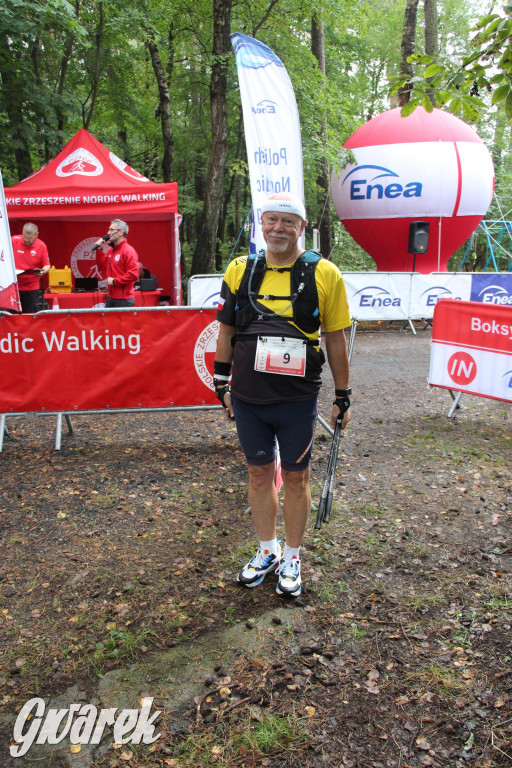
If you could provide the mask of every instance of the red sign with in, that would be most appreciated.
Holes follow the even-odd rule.
[[[512,307],[488,303],[462,301],[443,299],[437,303],[434,311],[429,381],[431,385],[512,402]]]
[[[452,355],[448,362],[448,374],[456,384],[463,385],[467,385],[471,383],[477,374],[477,367],[475,359],[468,353],[459,351]]]

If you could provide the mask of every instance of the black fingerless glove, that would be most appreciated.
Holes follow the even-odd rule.
[[[352,394],[351,388],[343,390],[335,390],[335,394],[336,400],[332,403],[339,408],[340,414],[339,418],[343,418],[343,417],[346,412],[350,407],[350,400],[349,395]]]
[[[214,386],[216,395],[224,408],[226,407],[224,400],[226,393],[230,392],[229,380],[231,373],[231,363],[227,363],[214,361]]]
[[[225,394],[231,391],[230,385],[223,381],[219,381],[214,379],[215,392],[217,397],[221,403],[224,408],[228,407],[225,405],[224,398]]]

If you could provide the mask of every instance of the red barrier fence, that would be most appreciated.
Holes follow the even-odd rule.
[[[512,402],[512,307],[494,304],[446,299],[442,299],[436,305],[434,310],[429,381],[430,385],[469,394]]]
[[[56,311],[25,315],[0,314],[0,363],[2,374],[0,397],[0,413],[44,412],[48,411],[65,412],[95,410],[161,408],[209,405],[218,405],[213,386],[213,364],[218,328],[215,309],[161,307],[153,309],[129,310]]]

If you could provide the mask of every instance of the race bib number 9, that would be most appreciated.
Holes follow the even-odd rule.
[[[306,363],[306,343],[299,339],[264,337],[259,336],[257,344],[255,362],[255,370],[262,372],[299,376],[303,377],[305,375]]]

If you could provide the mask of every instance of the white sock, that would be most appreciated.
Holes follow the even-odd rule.
[[[272,554],[277,555],[279,551],[279,545],[276,537],[272,540],[268,541],[260,541],[260,550],[265,554]]]
[[[299,558],[300,547],[294,548],[289,546],[285,544],[283,556],[283,560],[287,561],[287,562],[291,561],[294,557]]]

